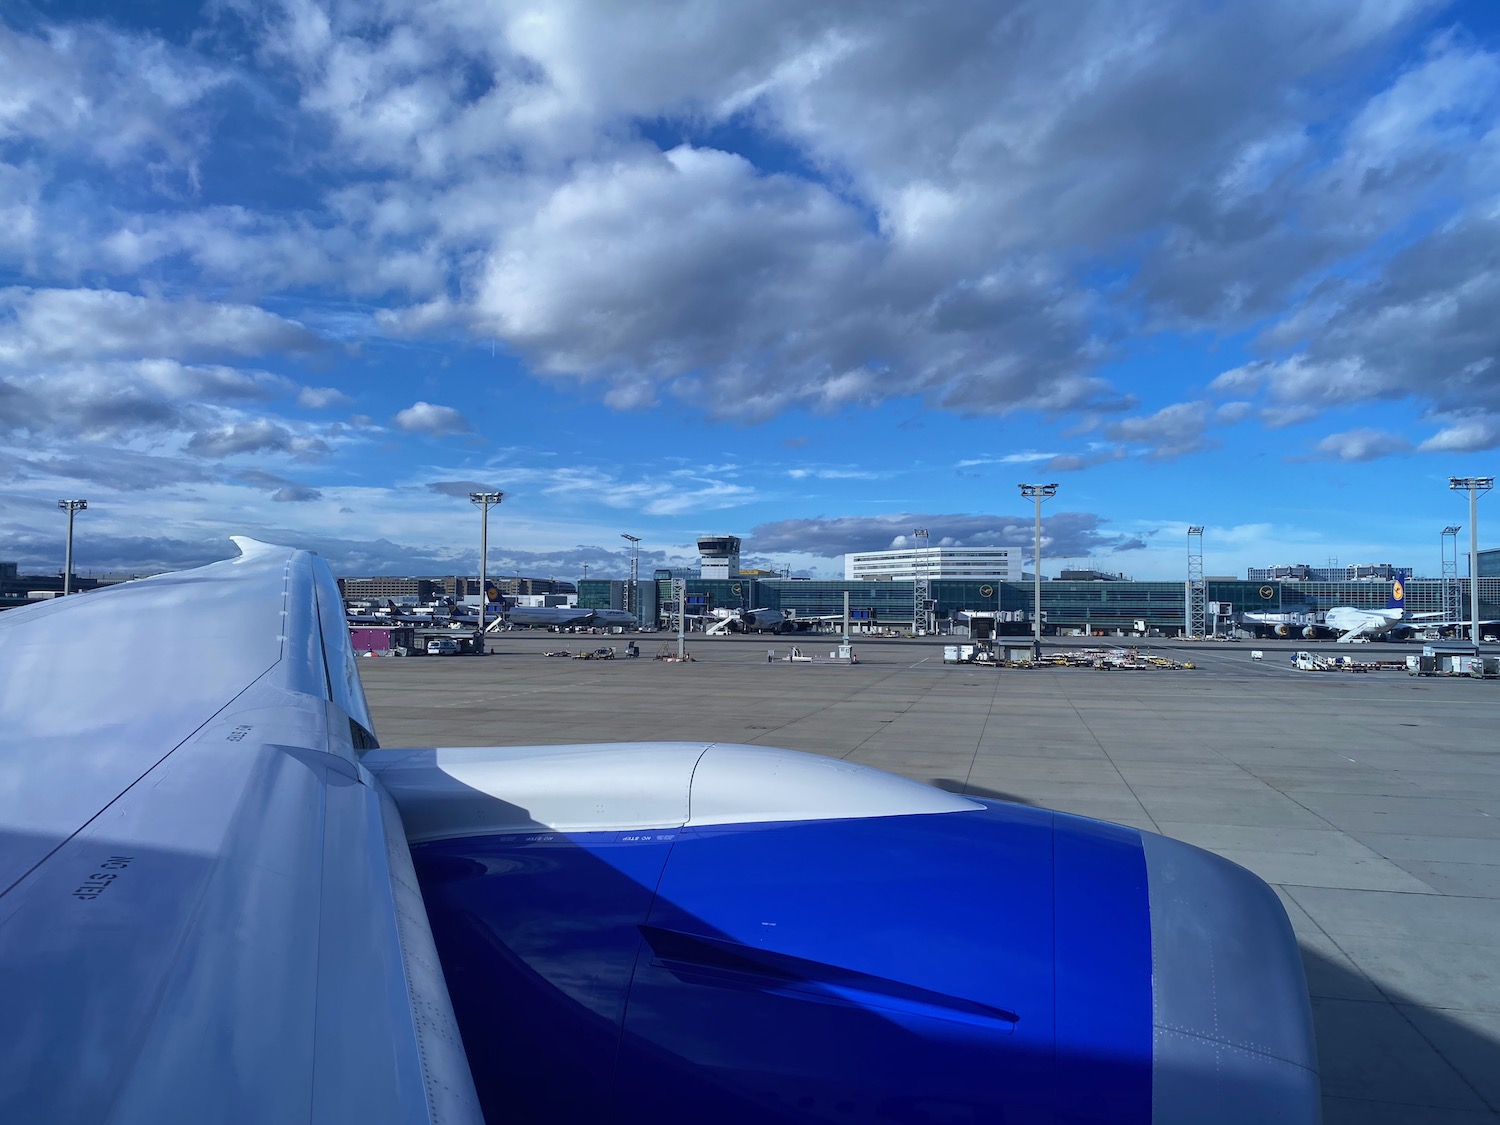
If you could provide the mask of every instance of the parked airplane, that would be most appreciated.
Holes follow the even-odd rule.
[[[1340,632],[1337,643],[1350,643],[1359,638],[1378,637],[1399,629],[1408,629],[1413,626],[1400,624],[1405,614],[1405,583],[1407,576],[1405,572],[1397,572],[1392,584],[1386,607],[1382,609],[1363,609],[1349,606],[1335,607],[1328,610],[1324,620],[1329,628]]]
[[[7,611],[0,619],[0,1042],[0,1122],[635,1122],[1020,1121],[1243,1125],[1319,1120],[1321,1091],[1298,944],[1276,895],[1254,875],[1215,855],[1155,834],[1030,807],[958,796],[842,760],[720,742],[378,750],[333,577],[316,556],[240,539],[241,558]]]
[[[592,614],[591,610],[568,606],[524,606],[505,604],[503,611],[504,617],[510,624],[520,626],[547,626],[584,625]]]
[[[812,623],[810,619],[800,619],[791,616],[783,610],[764,608],[760,609],[741,610],[739,614],[739,631],[756,633],[769,632],[780,634],[793,632],[809,628]]]
[[[1385,609],[1366,609],[1348,606],[1335,607],[1328,610],[1320,625],[1310,612],[1293,610],[1244,612],[1240,616],[1241,625],[1252,629],[1259,636],[1316,638],[1326,630],[1340,633],[1339,642],[1352,642],[1360,638],[1400,634],[1420,629],[1436,631],[1468,628],[1471,622],[1466,618],[1443,619],[1443,614],[1436,612],[1406,614],[1404,605],[1406,572],[1397,572]],[[1481,619],[1480,625],[1496,624],[1493,619]]]
[[[521,606],[505,599],[493,585],[487,585],[489,600],[510,624],[519,626],[572,627],[633,627],[638,623],[635,615],[625,611],[609,609],[592,609],[574,606]]]
[[[533,626],[574,626],[583,627],[594,626],[609,627],[614,626],[633,627],[637,620],[634,615],[624,611],[605,609],[592,609],[573,606],[508,606],[504,611],[505,620],[514,625]]]

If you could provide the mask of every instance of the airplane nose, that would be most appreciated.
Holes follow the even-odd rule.
[[[1141,832],[1148,879],[1153,965],[1153,1125],[1258,1125],[1271,1121],[1313,1125],[1321,1120],[1320,1085],[1309,1003],[1300,953],[1286,913],[1273,891],[1257,877],[1221,857],[1172,839]]]

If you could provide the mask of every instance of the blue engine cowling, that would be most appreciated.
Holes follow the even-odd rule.
[[[477,1088],[490,1121],[942,1122],[1221,1123],[1318,1120],[1318,1083],[1302,966],[1285,914],[1269,887],[1239,867],[1187,845],[1112,824],[986,801],[964,811],[605,832],[512,832],[418,842],[411,849]]]

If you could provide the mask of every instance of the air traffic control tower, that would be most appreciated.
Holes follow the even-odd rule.
[[[700,555],[700,578],[705,579],[728,579],[738,577],[740,573],[740,555],[741,541],[738,537],[727,535],[707,535],[698,537],[697,544]]]

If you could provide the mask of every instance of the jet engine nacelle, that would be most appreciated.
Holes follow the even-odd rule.
[[[1303,628],[1301,634],[1304,639],[1315,639],[1317,635],[1317,631],[1316,627],[1310,625]]]
[[[1275,628],[1275,636],[1282,638],[1286,638],[1291,636],[1291,627],[1285,624],[1278,624]]]
[[[766,748],[692,744],[369,752],[363,760],[396,799],[487,1120],[791,1122],[1316,1122],[1321,1104],[1308,1003],[1298,947],[1280,902],[1261,880],[1222,858],[1154,834],[1024,806],[971,800],[848,763]]]

